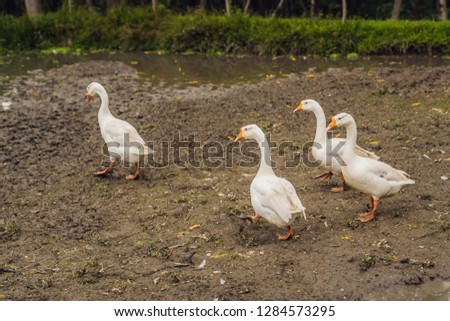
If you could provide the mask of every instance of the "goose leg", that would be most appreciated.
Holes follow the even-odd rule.
[[[373,199],[373,197],[371,197],[370,200],[370,204],[371,208],[369,212],[361,214],[358,215],[360,216],[356,219],[362,222],[368,222],[374,219],[376,215],[379,202],[379,201]]]
[[[261,218],[262,217],[257,214],[255,215],[248,215],[238,214],[240,215],[236,215],[236,217],[241,219],[242,220],[246,221],[248,220],[253,223],[254,223],[258,222]]]
[[[261,216],[257,215],[250,216],[246,216],[241,214],[242,215],[236,216],[239,218],[245,220],[249,220],[254,223],[260,220],[261,218]]]
[[[339,193],[345,191],[347,186],[345,180],[343,176],[340,176],[340,177],[342,181],[342,186],[340,187],[335,187],[330,190],[335,193]]]
[[[314,179],[318,179],[322,181],[328,178],[331,178],[333,174],[331,171],[329,171],[327,172],[322,174],[314,177]]]
[[[289,239],[292,235],[293,233],[293,229],[292,225],[289,225],[288,230],[286,234],[282,234],[276,233],[277,236],[279,240],[285,240]]]
[[[134,175],[130,175],[126,176],[126,179],[131,180],[135,180],[139,175],[139,165],[137,162],[135,165],[135,171]]]
[[[104,175],[107,173],[112,171],[115,166],[115,161],[112,161],[109,166],[110,167],[108,167],[101,171],[95,172],[95,175],[99,176]]]

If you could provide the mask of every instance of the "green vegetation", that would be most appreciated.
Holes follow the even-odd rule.
[[[366,271],[368,270],[375,265],[376,261],[375,257],[371,254],[367,253],[366,252],[360,262],[360,270],[362,271]]]
[[[12,220],[9,220],[0,225],[0,238],[3,234],[4,235],[9,238],[11,238],[15,237],[20,233],[21,229],[21,228],[16,221]]]
[[[80,8],[72,11],[62,10],[58,12],[42,14],[35,20],[31,20],[27,17],[0,16],[0,52],[14,52],[36,50],[47,52],[61,52],[83,50],[115,50],[128,51],[141,50],[183,53],[283,55],[313,54],[333,57],[339,55],[355,58],[359,54],[450,54],[450,22],[418,21],[398,21],[348,20],[344,23],[335,19],[279,18],[249,17],[243,14],[235,14],[230,17],[219,15],[206,15],[200,12],[187,15],[176,15],[166,10],[160,10],[154,13],[149,8],[119,9],[111,10],[106,14],[85,10]]]

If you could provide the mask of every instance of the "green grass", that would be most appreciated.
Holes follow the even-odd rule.
[[[8,238],[14,238],[18,236],[21,231],[21,226],[14,220],[8,220],[5,222],[1,223],[0,228],[0,237],[4,235]]]
[[[67,10],[41,15],[38,19],[32,21],[26,17],[15,18],[0,14],[0,52],[17,52],[35,50],[47,52],[66,52],[69,47],[72,51],[101,49],[126,51],[145,50],[161,50],[165,52],[189,53],[281,55],[312,54],[326,56],[346,55],[399,54],[450,54],[450,22],[420,21],[385,21],[349,20],[342,24],[340,20],[327,19],[248,17],[238,13],[231,17],[195,13],[188,15],[176,15],[166,10],[162,10],[155,14],[148,8],[114,9],[106,15],[81,9],[73,10],[70,16]]]

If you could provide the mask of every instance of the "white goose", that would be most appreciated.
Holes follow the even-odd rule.
[[[342,173],[348,185],[365,194],[370,197],[370,211],[366,213],[360,214],[358,220],[362,222],[367,222],[374,219],[377,211],[379,200],[383,197],[391,196],[399,192],[404,185],[415,184],[414,180],[409,179],[409,175],[403,171],[398,170],[383,162],[360,156],[355,153],[355,149],[357,137],[357,129],[355,121],[351,115],[346,113],[340,113],[332,118],[332,120],[327,129],[328,130],[336,126],[342,126],[346,128],[347,134],[347,142],[342,150],[340,154],[345,163],[342,167]]]
[[[313,112],[316,118],[316,131],[313,145],[311,149],[314,159],[320,162],[319,166],[329,171],[313,178],[323,180],[331,177],[334,174],[341,178],[342,182],[342,187],[336,187],[331,189],[332,192],[343,192],[346,187],[346,183],[342,173],[340,161],[337,155],[337,151],[345,145],[346,140],[341,138],[328,138],[326,130],[326,120],[324,112],[319,103],[312,99],[308,99],[300,102],[294,112],[301,110],[309,111]],[[379,157],[373,153],[365,150],[357,145],[355,147],[355,152],[360,156],[367,157],[375,159],[379,159]]]
[[[262,130],[257,125],[247,125],[241,129],[235,141],[243,139],[252,139],[256,140],[260,148],[261,154],[261,160],[259,169],[250,187],[251,202],[256,215],[250,217],[252,221],[257,221],[262,217],[271,223],[279,227],[288,227],[287,233],[283,235],[277,233],[278,239],[285,240],[292,236],[293,232],[292,223],[295,217],[293,214],[301,212],[306,220],[305,209],[297,195],[295,189],[291,183],[285,179],[276,176],[271,166],[270,147]]]
[[[92,82],[87,88],[86,97],[87,101],[91,101],[94,95],[98,94],[101,100],[101,106],[98,113],[98,120],[102,136],[107,146],[111,162],[110,166],[103,170],[95,173],[97,175],[103,175],[111,171],[115,165],[116,159],[120,158],[124,162],[135,165],[135,173],[127,176],[126,179],[133,180],[139,175],[139,162],[140,158],[153,152],[146,144],[135,128],[127,122],[116,118],[112,115],[109,109],[109,102],[107,93],[104,87],[100,84],[96,82]]]

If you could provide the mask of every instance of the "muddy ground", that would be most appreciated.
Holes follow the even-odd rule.
[[[383,294],[407,286],[412,287],[435,280],[450,280],[450,259],[449,252],[450,222],[449,181],[442,176],[450,176],[450,66],[361,69],[336,69],[321,73],[310,72],[282,78],[269,78],[257,84],[214,88],[207,86],[182,90],[156,87],[138,78],[135,69],[118,62],[87,62],[34,73],[14,80],[3,98],[12,100],[11,109],[1,111],[1,144],[0,297],[8,300],[359,300],[383,298]],[[112,113],[130,121],[147,141],[156,141],[156,155],[162,150],[162,141],[172,141],[178,131],[182,137],[194,133],[201,144],[212,140],[227,146],[243,124],[259,124],[276,142],[291,141],[284,157],[272,150],[276,173],[292,182],[307,210],[307,221],[298,216],[294,223],[295,237],[285,242],[277,241],[275,232],[284,232],[263,220],[253,225],[237,217],[241,214],[252,215],[248,189],[257,168],[222,164],[216,168],[180,163],[158,168],[143,168],[140,180],[130,181],[123,179],[131,170],[123,167],[103,178],[92,175],[107,158],[102,155],[102,141],[97,120],[98,97],[89,104],[84,100],[85,87],[94,80],[104,84],[109,94]],[[314,139],[315,117],[307,112],[292,113],[299,100],[313,97],[323,105],[327,118],[341,111],[352,113],[358,123],[358,144],[376,152],[384,161],[411,174],[416,183],[392,198],[382,200],[377,218],[369,223],[355,222],[355,216],[368,208],[368,198],[355,190],[334,194],[329,191],[338,181],[321,182],[311,179],[323,171],[300,164],[288,169],[282,163],[302,150],[303,144]],[[235,155],[233,161],[245,160],[242,155]],[[179,155],[187,158],[186,147]]]

